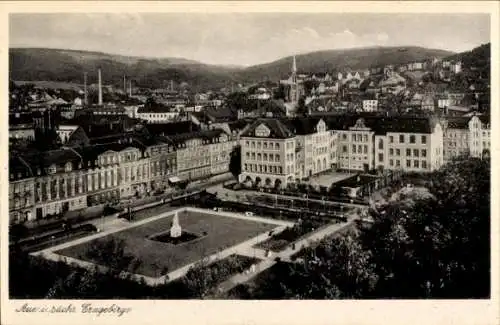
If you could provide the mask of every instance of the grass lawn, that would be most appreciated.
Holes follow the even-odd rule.
[[[121,231],[93,240],[95,241],[105,241],[110,237],[125,241],[126,252],[134,256],[142,262],[136,273],[154,277],[161,276],[160,271],[165,268],[170,272],[178,268],[199,260],[203,257],[237,244],[276,227],[276,225],[261,223],[240,219],[194,212],[180,212],[179,217],[179,222],[184,231],[201,234],[207,231],[207,235],[196,240],[179,245],[175,245],[151,240],[146,237],[170,229],[173,214],[160,220],[150,222],[146,224]],[[91,246],[93,241],[80,244],[55,252],[58,254],[89,261],[95,262],[86,257],[86,252]]]

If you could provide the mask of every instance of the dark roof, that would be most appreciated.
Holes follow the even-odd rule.
[[[63,166],[69,162],[73,164],[73,168],[75,169],[78,163],[82,161],[82,158],[75,150],[63,148],[64,149],[60,149],[43,152],[36,152],[23,154],[21,157],[22,160],[28,164],[33,172],[39,168],[42,174],[46,172],[45,169],[53,165],[59,166]]]
[[[237,130],[241,130],[245,128],[248,125],[253,122],[253,120],[243,119],[238,119],[240,120],[232,121],[227,123],[231,131]]]
[[[113,151],[118,152],[126,149],[130,147],[138,148],[138,147],[136,142],[129,143],[123,142],[122,143],[114,142],[115,143],[98,144],[81,148],[74,149],[86,160],[91,161],[96,160],[99,155],[105,152],[109,151]]]
[[[302,135],[311,134],[315,132],[316,132],[316,127],[317,125],[321,119],[321,117],[308,117],[304,118],[300,118],[286,119],[282,121],[287,124],[292,132],[295,134]]]
[[[144,126],[151,135],[158,136],[163,135],[165,136],[191,132],[196,132],[200,130],[199,126],[191,121],[178,121],[180,122],[164,123],[158,123],[144,124]]]
[[[24,124],[33,124],[33,114],[31,113],[17,113],[19,114],[13,113],[9,113],[9,121],[8,121],[10,126]]]
[[[263,124],[267,126],[271,131],[270,138],[276,138],[283,139],[293,137],[294,135],[292,131],[289,127],[290,126],[287,122],[283,122],[283,120],[274,118],[261,118],[257,120],[244,131],[241,136],[246,137],[255,137],[255,130],[259,125]]]
[[[199,138],[211,141],[215,138],[218,138],[224,131],[220,129],[215,129],[213,130],[206,130],[195,132],[191,132],[172,135],[168,136],[169,139],[175,144],[179,144],[191,139],[195,139]]]
[[[427,117],[409,116],[385,116],[369,114],[358,114],[354,115],[332,115],[324,117],[329,129],[336,130],[347,130],[355,125],[357,120],[361,118],[363,119],[365,126],[370,128],[377,134],[385,134],[388,132],[415,133],[432,133],[433,129],[435,125],[435,121]]]
[[[31,177],[33,176],[33,172],[31,168],[18,156],[9,156],[9,173],[14,177],[10,177],[10,180],[16,180]]]
[[[490,115],[480,115],[478,116],[481,121],[483,124],[487,124],[490,125],[491,123],[491,119]]]
[[[468,124],[470,120],[470,117],[448,117],[446,120],[447,124],[447,128],[460,129],[468,129]]]

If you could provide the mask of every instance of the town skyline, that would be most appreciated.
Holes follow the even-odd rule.
[[[325,14],[195,14],[71,14],[71,19],[61,14],[11,14],[9,48],[22,48],[37,47],[98,52],[116,55],[151,58],[182,58],[207,64],[245,67],[272,62],[285,57],[326,50],[339,50],[357,48],[412,46],[461,52],[470,50],[490,40],[489,16],[485,14],[448,14],[444,15],[424,14],[348,14],[331,13]],[[446,17],[447,25],[440,24]],[[157,30],[166,31],[160,34]],[[180,33],[175,30],[185,31]]]

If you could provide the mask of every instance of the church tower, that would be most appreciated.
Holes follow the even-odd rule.
[[[297,77],[297,69],[296,58],[294,54],[291,72],[290,81],[289,97],[289,101],[294,102],[298,102],[300,96],[299,93]]]
[[[291,78],[293,83],[296,84],[297,82],[297,75],[296,77],[297,71],[296,59],[295,55],[293,56],[292,71]]]

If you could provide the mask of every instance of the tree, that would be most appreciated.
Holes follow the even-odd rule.
[[[124,275],[124,272],[134,272],[140,267],[141,261],[137,260],[134,256],[127,253],[125,249],[125,244],[124,240],[116,240],[112,238],[104,241],[98,240],[93,242],[86,252],[87,257],[92,260],[107,267],[109,273],[117,276]]]
[[[229,169],[230,171],[237,180],[239,178],[238,177],[241,173],[241,145],[236,145],[231,152],[230,157]]]
[[[296,113],[297,115],[306,117],[308,114],[308,110],[305,104],[305,100],[304,96],[301,96],[298,101]]]

